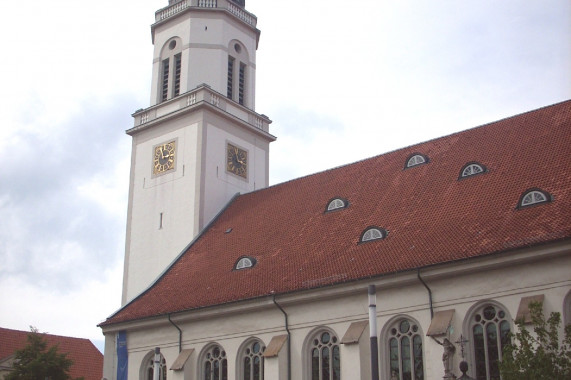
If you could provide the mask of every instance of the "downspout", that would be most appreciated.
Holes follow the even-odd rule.
[[[285,327],[287,334],[288,338],[287,343],[288,356],[287,363],[287,376],[288,380],[291,380],[291,334],[289,328],[288,320],[288,316],[284,309],[277,303],[275,293],[273,296],[273,302],[285,316]]]
[[[431,317],[431,321],[434,316],[433,306],[432,293],[431,289],[428,286],[421,277],[420,274],[420,268],[418,268],[417,273],[418,278],[420,281],[428,291],[429,299],[429,304]]]
[[[431,322],[434,316],[433,306],[432,291],[421,277],[420,274],[420,268],[418,268],[417,273],[418,278],[425,287],[427,289],[429,297],[429,303],[431,318]],[[431,336],[432,339],[439,344],[442,345],[442,343],[437,340],[434,336]]]
[[[168,317],[168,319],[171,324],[179,331],[179,354],[182,350],[182,331],[171,319],[171,315],[169,312]]]

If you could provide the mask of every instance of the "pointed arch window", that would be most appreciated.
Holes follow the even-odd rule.
[[[377,240],[383,239],[387,236],[387,231],[381,228],[373,226],[371,226],[364,230],[362,234],[361,233],[360,243]]]
[[[530,189],[525,192],[520,198],[520,200],[518,204],[518,208],[523,208],[533,206],[539,204],[550,202],[552,198],[550,194],[540,189]]]
[[[405,169],[421,165],[426,164],[429,162],[428,157],[422,154],[418,153],[414,153],[413,155],[409,156],[410,157],[406,160]]]
[[[241,257],[235,265],[235,270],[239,270],[251,268],[257,263],[256,259],[252,257]]]
[[[472,346],[472,355],[474,362],[472,367],[475,372],[476,380],[491,380],[500,379],[499,363],[502,359],[502,353],[505,346],[509,343],[510,319],[503,307],[493,304],[484,304],[475,310],[470,317],[470,331]]]
[[[201,364],[202,372],[201,380],[228,380],[228,368],[226,353],[221,346],[215,344],[208,348],[204,354],[202,358]]]
[[[241,371],[241,380],[264,380],[264,361],[263,354],[265,350],[265,347],[261,341],[257,339],[255,339],[248,343],[241,353],[241,363],[242,367]]]
[[[483,165],[477,162],[472,162],[468,163],[462,168],[460,172],[459,179],[465,178],[480,174],[483,174],[487,172],[487,168]]]
[[[144,378],[146,380],[154,380],[154,362],[155,354],[150,352],[145,359],[145,363]],[[163,355],[161,353],[160,355],[159,380],[167,380],[167,368],[166,361]]]
[[[310,371],[311,371],[310,378],[312,380],[341,380],[340,363],[340,350],[339,341],[336,335],[329,331],[324,331],[322,330],[315,334],[314,335],[310,342],[309,352],[311,360]]]
[[[388,346],[387,350],[389,366],[389,374],[388,378],[402,380],[424,380],[424,370],[423,345],[422,334],[418,324],[412,320],[407,318],[402,318],[395,321],[388,329],[387,337],[384,340]]]
[[[344,199],[340,198],[334,198],[328,202],[326,210],[327,212],[345,208],[348,206],[348,201]]]

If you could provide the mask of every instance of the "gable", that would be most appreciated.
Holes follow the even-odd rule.
[[[277,185],[237,197],[150,288],[106,321],[103,325],[211,306],[276,294],[288,293],[483,256],[571,238],[571,159],[568,154],[571,143],[571,100],[462,132]],[[521,195],[530,188],[538,188],[550,194],[554,201],[529,208],[517,208]],[[469,162],[477,162],[486,167],[485,173],[459,180],[458,174]],[[363,232],[372,225],[387,232],[385,238],[358,244]],[[251,269],[234,271],[234,264],[242,257],[253,257],[257,263]],[[348,207],[326,213],[328,202],[335,198],[346,199]],[[427,158],[424,164],[410,167],[405,164],[416,154]]]

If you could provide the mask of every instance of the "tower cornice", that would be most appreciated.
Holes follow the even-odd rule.
[[[277,138],[269,133],[269,125],[273,122],[265,115],[259,114],[245,107],[217,92],[213,90],[207,85],[204,84],[194,89],[168,101],[163,102],[145,109],[141,109],[132,114],[134,121],[134,127],[127,130],[126,134],[133,135],[171,118],[178,117],[186,113],[191,112],[201,107],[207,107],[226,118],[229,118],[246,128],[254,132],[270,142]]]
[[[257,17],[253,14],[247,11],[230,0],[181,0],[159,10],[155,12],[155,23],[151,25],[151,34],[154,42],[154,32],[155,28],[171,19],[192,11],[207,12],[224,12],[245,26],[255,31],[257,36],[256,46],[261,32],[256,28],[257,22]]]

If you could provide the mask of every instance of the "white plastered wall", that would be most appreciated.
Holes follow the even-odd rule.
[[[427,290],[418,279],[415,271],[367,282],[351,284],[278,297],[278,301],[288,314],[292,353],[292,379],[307,380],[308,359],[304,355],[304,344],[317,328],[324,326],[336,333],[340,340],[352,322],[367,320],[367,287],[369,283],[377,285],[377,319],[380,335],[379,343],[381,379],[389,380],[385,334],[387,325],[402,315],[419,322],[423,336],[424,372],[427,379],[443,377],[442,347],[425,335],[430,325],[430,313]],[[522,297],[540,294],[545,295],[544,312],[561,311],[565,297],[571,289],[568,269],[571,265],[571,254],[567,253],[548,257],[537,256],[534,262],[502,262],[493,257],[481,260],[423,270],[420,274],[432,291],[434,312],[455,309],[449,334],[437,338],[441,340],[445,337],[455,343],[461,335],[470,336],[463,326],[470,310],[480,303],[491,300],[503,306],[510,317],[514,319]],[[183,331],[183,348],[195,348],[195,354],[187,361],[186,377],[180,373],[168,372],[172,378],[198,379],[200,353],[209,343],[216,342],[225,349],[228,357],[229,378],[235,378],[236,362],[239,347],[245,340],[255,336],[267,345],[273,336],[285,334],[284,317],[268,296],[262,299],[175,316],[173,319]],[[130,378],[135,379],[144,356],[156,346],[160,347],[170,366],[178,354],[178,331],[168,323],[165,315],[160,326],[128,332]],[[341,367],[344,378],[365,379],[369,377],[369,362],[368,331],[365,330],[358,345],[360,360],[355,360],[354,347],[341,345]],[[460,348],[457,344],[452,371],[459,377]],[[466,353],[471,369],[470,347],[468,342]],[[280,379],[286,380],[285,372],[280,372]],[[276,367],[273,362],[269,362],[269,369]],[[281,354],[288,348],[284,343]]]
[[[195,173],[200,170],[199,142],[200,136],[200,122],[190,119],[182,121],[176,121],[144,131],[133,137],[131,183],[128,218],[124,284],[124,302],[130,300],[146,288],[174,259],[192,239],[198,230],[197,212],[198,204],[198,185]],[[175,170],[157,176],[153,175],[153,147],[168,142],[176,140],[176,157]]]

